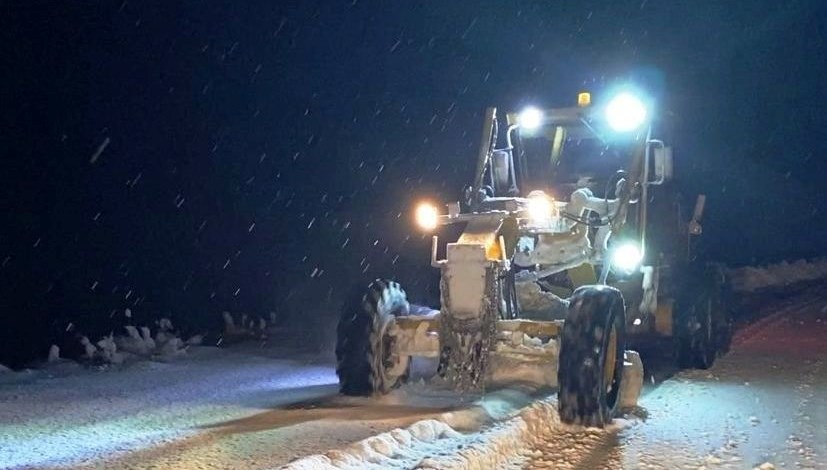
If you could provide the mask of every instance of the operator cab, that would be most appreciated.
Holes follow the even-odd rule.
[[[642,169],[634,168],[636,153],[641,151],[649,140],[646,107],[640,100],[627,93],[620,93],[604,107],[592,107],[590,94],[582,93],[579,97],[577,107],[548,109],[543,111],[530,107],[518,114],[512,113],[507,115],[506,147],[492,152],[489,170],[490,186],[484,188],[485,196],[503,197],[526,196],[533,191],[542,191],[557,200],[567,200],[576,189],[587,188],[597,197],[614,197],[614,185],[625,172]]]
[[[589,188],[598,197],[611,197],[611,188],[607,194],[606,184],[617,176],[617,169],[626,169],[630,160],[630,151],[627,141],[620,145],[608,142],[595,133],[592,128],[576,124],[567,126],[550,125],[539,130],[535,133],[518,137],[514,148],[518,185],[525,195],[537,189],[543,191],[557,200],[567,200],[576,189]]]

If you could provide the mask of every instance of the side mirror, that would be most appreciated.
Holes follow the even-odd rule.
[[[672,148],[667,146],[661,146],[653,148],[654,154],[653,156],[654,162],[655,182],[652,184],[660,184],[669,181],[673,178],[673,161]]]

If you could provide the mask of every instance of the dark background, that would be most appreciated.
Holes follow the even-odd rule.
[[[660,1],[364,1],[0,1],[0,362],[16,366],[45,355],[50,343],[75,344],[78,332],[96,339],[128,322],[142,324],[166,315],[188,333],[217,327],[222,310],[276,317],[309,343],[329,346],[340,299],[359,278],[394,274],[418,297],[434,295],[427,240],[412,228],[409,207],[419,196],[455,201],[469,180],[484,108],[490,104],[513,110],[525,104],[571,105],[582,88],[597,91],[624,81],[642,85],[659,99],[658,113],[671,119],[678,175],[687,194],[708,194],[705,235],[710,255],[733,266],[820,255],[827,249],[822,183],[827,165],[827,58],[827,3],[822,0]]]

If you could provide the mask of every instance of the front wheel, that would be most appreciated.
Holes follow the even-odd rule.
[[[569,312],[564,324],[561,339],[558,373],[558,408],[562,422],[601,427],[609,424],[619,408],[625,344],[625,308],[622,294],[617,289],[606,286],[584,286],[576,289],[570,299]]]
[[[402,382],[407,376],[410,358],[394,354],[393,336],[386,334],[397,316],[409,315],[410,307],[405,293],[397,282],[378,279],[372,282],[366,291],[358,292],[346,302],[338,325],[336,351],[337,363],[336,372],[339,378],[340,390],[344,395],[364,396],[387,393]]]

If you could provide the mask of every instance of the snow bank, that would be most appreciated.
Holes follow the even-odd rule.
[[[306,457],[278,468],[282,470],[339,470],[405,468],[452,470],[478,470],[498,468],[505,468],[524,457],[549,439],[553,439],[553,434],[568,430],[592,436],[615,430],[629,425],[629,421],[620,419],[607,429],[585,428],[561,423],[557,409],[556,399],[546,398],[523,409],[517,416],[478,433],[460,434],[444,422],[437,420],[420,421],[405,429],[396,429],[355,443],[343,449]]]
[[[560,425],[555,400],[545,399],[526,408],[515,417],[481,432],[464,435],[455,430],[441,418],[420,421],[404,429],[396,429],[354,443],[344,448],[302,458],[280,468],[284,470],[327,470],[401,468],[478,469],[499,468]]]
[[[737,292],[754,292],[766,288],[787,286],[799,282],[819,279],[827,277],[827,259],[818,259],[813,261],[799,260],[790,263],[786,261],[764,267],[744,267],[730,270],[729,274],[733,290]]]
[[[303,458],[280,468],[292,470],[327,470],[377,468],[387,468],[395,459],[407,457],[416,457],[413,447],[417,444],[436,443],[448,439],[462,437],[459,433],[441,421],[431,419],[417,422],[405,429],[397,429],[361,440],[341,450],[330,451],[323,455],[314,455]]]
[[[421,468],[456,469],[478,469],[501,468],[508,462],[514,459],[537,442],[561,426],[556,407],[556,401],[548,399],[536,403],[526,409],[517,417],[491,429],[477,441],[459,450],[455,455],[430,457],[422,461]]]
[[[126,359],[139,358],[173,358],[185,354],[189,346],[200,344],[204,338],[200,335],[196,335],[185,342],[174,333],[172,324],[169,319],[163,318],[156,323],[160,326],[153,337],[150,328],[145,326],[137,327],[130,325],[124,326],[127,336],[116,336],[112,334],[104,337],[94,344],[85,336],[80,337],[80,342],[84,349],[84,358],[111,364],[122,364]]]

